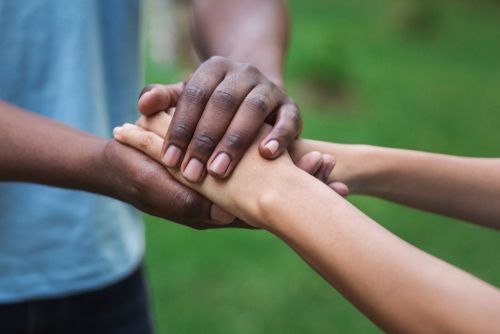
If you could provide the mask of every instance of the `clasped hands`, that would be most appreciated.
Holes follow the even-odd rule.
[[[198,229],[221,226],[250,227],[244,223],[234,219],[236,215],[248,222],[252,219],[245,216],[236,206],[235,198],[243,198],[243,193],[257,190],[256,185],[264,179],[259,176],[272,159],[275,167],[279,164],[293,164],[286,150],[300,134],[302,123],[298,108],[282,89],[270,81],[256,69],[248,65],[231,62],[221,57],[213,57],[199,67],[187,82],[168,85],[149,85],[142,91],[138,104],[139,110],[143,115],[135,125],[127,124],[114,130],[115,139],[144,153],[167,169],[177,182],[168,181],[169,197],[164,199],[168,203],[173,198],[183,209],[170,216],[158,212],[157,208],[137,205],[141,210],[170,219]],[[301,156],[291,155],[298,167],[327,183],[334,166],[334,157],[316,152],[310,152]],[[144,171],[143,178],[159,179],[157,174],[167,175],[157,168]],[[332,184],[333,189],[338,188],[338,184]],[[209,197],[209,201],[199,193]],[[275,168],[268,172],[276,173]]]

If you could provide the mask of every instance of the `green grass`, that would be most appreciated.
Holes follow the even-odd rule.
[[[291,4],[293,31],[287,71],[289,92],[301,106],[305,122],[304,137],[350,143],[365,143],[471,156],[500,156],[500,7],[492,2],[460,1],[433,1],[430,8],[422,8],[418,1],[382,0],[371,1],[347,0],[293,0]],[[154,312],[158,333],[373,333],[379,330],[319,277],[279,240],[263,231],[195,231],[147,216],[147,267],[151,285]],[[403,239],[495,285],[500,287],[500,233],[370,198],[351,197],[353,203]],[[178,79],[177,75],[148,63],[148,81],[167,81]],[[415,26],[413,22],[420,15],[430,15],[431,29]]]

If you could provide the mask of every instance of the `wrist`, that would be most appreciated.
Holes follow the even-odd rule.
[[[328,182],[340,181],[345,183],[348,187],[351,194],[357,194],[368,195],[376,183],[381,171],[381,161],[378,153],[375,147],[369,145],[357,144],[350,144],[348,145],[342,145],[338,147],[339,154],[336,158],[337,163],[328,180]]]
[[[94,191],[100,194],[124,201],[130,202],[128,194],[130,193],[130,189],[134,187],[133,183],[127,187],[123,179],[120,175],[121,165],[119,157],[123,154],[121,144],[114,140],[103,139],[96,147],[94,152],[95,158],[92,165],[90,168],[96,177],[96,183]]]
[[[279,175],[273,175],[260,189],[255,200],[255,207],[252,218],[258,222],[260,227],[278,235],[281,229],[289,225],[289,219],[287,219],[287,215],[290,203],[295,206],[301,204],[301,196],[311,190],[310,185],[312,182],[317,186],[325,186],[305,172],[291,164],[280,166]]]
[[[111,189],[109,185],[112,178],[109,174],[109,170],[106,166],[106,161],[105,156],[106,148],[110,140],[94,137],[89,137],[86,141],[86,147],[85,154],[82,154],[79,160],[80,168],[82,172],[81,177],[81,184],[80,189],[86,191],[114,197],[114,193]]]
[[[325,215],[333,221],[345,208],[346,201],[334,192],[326,185],[314,177],[292,165],[292,169],[284,172],[283,177],[278,184],[264,193],[259,199],[259,213],[261,221],[261,227],[267,230],[287,242],[293,242],[293,240],[306,238],[306,234],[310,234],[313,225],[318,223]]]
[[[284,89],[284,77],[283,72],[284,64],[282,51],[276,50],[264,52],[260,49],[256,55],[254,49],[249,52],[245,52],[244,50],[237,50],[229,55],[228,58],[238,62],[250,64],[256,68],[272,82],[282,89]],[[266,57],[262,57],[263,54],[267,55]]]
[[[353,194],[372,195],[378,192],[382,186],[384,188],[384,179],[389,169],[390,163],[388,159],[387,153],[385,148],[368,145],[352,145],[357,147],[354,152],[356,155],[356,167],[353,167],[352,178],[348,181],[348,185]],[[335,174],[335,169],[332,173]]]
[[[256,227],[263,228],[271,227],[274,222],[272,212],[268,209],[281,194],[286,191],[286,185],[294,184],[295,174],[303,172],[297,168],[287,159],[281,157],[273,161],[262,159],[256,149],[255,152],[251,152],[245,156],[228,180],[222,183],[209,177],[211,184],[207,186],[205,195],[210,198],[213,198],[215,202],[231,211],[246,222]],[[219,188],[222,184],[223,188]]]
[[[341,182],[347,185],[351,194],[366,194],[370,192],[372,187],[377,184],[379,176],[383,169],[383,159],[380,158],[379,148],[367,145],[351,144],[342,144],[319,141],[304,139],[297,139],[289,150],[293,160],[296,161],[307,153],[314,151],[318,151],[324,154],[328,154],[333,156],[336,162],[335,167],[328,178],[327,183],[336,182]]]

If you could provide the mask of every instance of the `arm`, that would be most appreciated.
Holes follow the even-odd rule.
[[[273,189],[263,189],[268,193],[261,203],[261,213],[257,214],[271,231],[287,243],[340,292],[381,328],[389,332],[414,332],[431,333],[436,332],[471,333],[475,332],[492,333],[498,329],[500,312],[500,292],[494,287],[408,244],[380,226],[327,188],[318,184],[293,170],[282,173],[283,182],[273,184]]]
[[[233,218],[226,215],[211,217],[212,207],[210,202],[202,196],[172,179],[162,166],[138,151],[119,143],[94,136],[0,101],[0,132],[2,136],[0,143],[0,181],[12,181],[31,182],[92,192],[112,197],[130,203],[144,212],[183,223],[191,227],[200,229],[211,227],[216,220],[224,222]],[[220,214],[220,210],[215,211]]]
[[[106,146],[106,141],[77,130],[30,112],[25,111],[0,100],[0,130],[2,137],[0,144],[0,180],[5,181],[22,181],[39,183],[61,187],[86,190],[113,196],[113,190],[105,187],[106,176],[102,174],[103,164],[102,156]]]
[[[335,172],[330,175],[330,181],[338,180],[346,183],[352,193],[371,195],[420,209],[429,211],[500,229],[500,208],[498,204],[500,197],[500,159],[488,158],[471,158],[363,145],[346,145],[307,140],[298,142],[294,147],[296,154],[315,150],[334,155],[337,161]]]
[[[255,143],[229,180],[222,182],[208,176],[201,184],[190,183],[182,178],[177,170],[171,168],[173,175],[225,208],[256,226],[267,229],[285,241],[327,280],[364,313],[384,330],[392,332],[464,332],[493,333],[500,324],[500,293],[497,289],[470,275],[421,251],[398,238],[366,216],[320,182],[294,167],[289,157],[283,156],[272,162],[260,158]],[[116,138],[141,150],[159,161],[162,142],[161,137],[136,126],[128,125],[115,131]],[[140,125],[155,130],[155,124],[148,123]],[[168,125],[169,119],[163,125]]]
[[[213,55],[220,55],[239,62],[252,64],[279,86],[283,87],[283,68],[285,52],[287,47],[289,27],[287,8],[284,0],[242,0],[238,1],[230,0],[192,0],[193,8],[192,14],[193,18],[192,31],[196,47],[201,57],[206,59]]]
[[[165,85],[154,85],[147,87],[139,102],[139,109],[145,116],[176,106],[176,112],[171,125],[165,136],[162,161],[167,167],[180,168],[184,177],[193,182],[201,182],[207,173],[219,178],[225,178],[230,175],[257,134],[264,122],[273,124],[272,130],[261,140],[260,151],[263,157],[273,159],[281,155],[300,133],[302,125],[298,107],[283,90],[283,66],[288,36],[288,14],[284,0],[191,0],[193,36],[203,59],[207,59],[196,70],[185,84]]]

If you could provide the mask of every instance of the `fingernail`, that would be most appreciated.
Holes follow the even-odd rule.
[[[223,176],[227,170],[230,164],[231,160],[231,159],[227,153],[221,152],[223,153],[219,153],[212,163],[210,165],[209,170],[214,173],[218,175]]]
[[[119,137],[120,134],[122,130],[122,127],[118,126],[120,127],[116,127],[113,129],[113,133],[114,137]]]
[[[220,207],[215,204],[212,204],[210,212],[211,219],[218,222],[225,224],[228,224],[232,222],[235,218],[235,216]]]
[[[146,98],[148,96],[152,95],[152,90],[146,92],[139,98],[141,99]]]
[[[273,156],[276,153],[279,147],[279,142],[277,140],[273,139],[272,139],[263,147],[268,150]]]
[[[169,167],[176,167],[180,159],[182,152],[179,148],[174,145],[170,145],[167,149],[164,156],[162,160],[168,168]]]
[[[202,175],[204,169],[204,165],[197,159],[196,158],[192,158],[188,163],[183,173],[184,177],[190,181],[193,182],[198,182],[200,179]]]
[[[135,126],[130,123],[125,123],[121,126],[124,128],[132,128]]]

